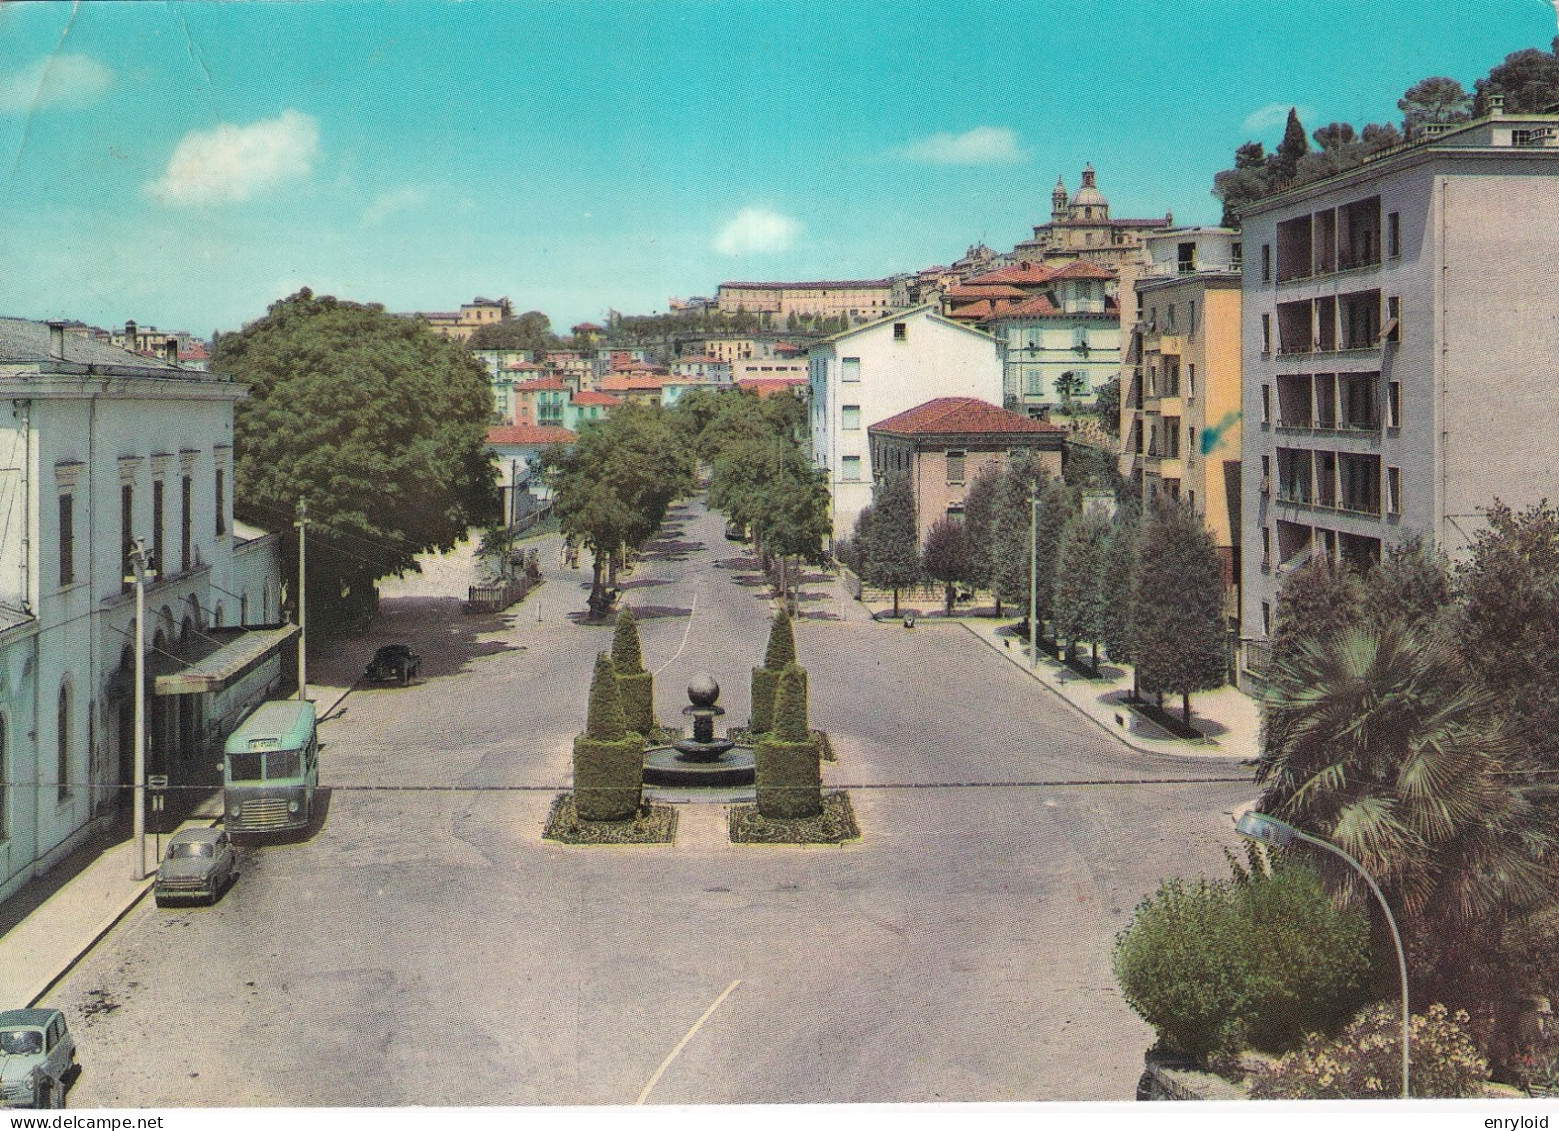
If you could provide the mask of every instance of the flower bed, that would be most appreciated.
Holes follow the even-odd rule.
[[[677,820],[676,809],[671,806],[643,804],[632,819],[620,821],[589,821],[578,818],[572,793],[564,793],[555,798],[543,834],[544,839],[572,845],[670,844],[674,842]]]
[[[760,844],[840,844],[860,839],[860,834],[847,793],[837,791],[823,795],[821,814],[813,817],[794,820],[770,820],[761,816],[755,804],[734,806],[730,811],[729,822],[730,839],[735,843]]]

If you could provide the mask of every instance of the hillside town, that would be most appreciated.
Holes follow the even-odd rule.
[[[1004,251],[979,236],[948,264],[893,263],[881,278],[688,279],[704,295],[563,327],[507,298],[429,292],[413,311],[300,289],[207,338],[126,320],[0,316],[0,811],[0,1098],[6,1106],[147,1107],[766,1103],[1470,1097],[1518,1100],[1559,1096],[1559,844],[1553,833],[1559,576],[1552,293],[1559,245],[1559,41],[1497,63],[1472,89],[1431,77],[1405,92],[1401,125],[1302,122],[1296,106],[1276,152],[1251,141],[1211,180],[1223,223],[1176,224],[1180,198],[1114,215],[1115,173],[1093,152],[1041,175]],[[187,1023],[213,1035],[213,1052],[176,1035]]]

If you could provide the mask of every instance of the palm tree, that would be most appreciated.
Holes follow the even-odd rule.
[[[1470,992],[1465,977],[1506,919],[1546,900],[1553,889],[1552,840],[1524,793],[1512,742],[1499,701],[1475,681],[1451,643],[1428,631],[1391,627],[1352,628],[1318,639],[1305,639],[1274,665],[1263,703],[1264,726],[1257,778],[1265,786],[1260,807],[1310,833],[1328,839],[1358,859],[1380,884],[1419,952],[1428,956],[1415,979],[1429,983],[1432,992]],[[1333,887],[1355,894],[1353,877],[1329,871]]]

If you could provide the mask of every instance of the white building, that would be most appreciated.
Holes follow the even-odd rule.
[[[851,537],[858,514],[871,500],[874,475],[866,427],[938,397],[974,397],[999,407],[1002,402],[1002,367],[993,336],[944,317],[930,304],[846,331],[815,344],[807,354],[813,464],[826,471],[833,512],[833,537]]]
[[[275,539],[255,532],[236,552],[232,509],[232,415],[244,386],[64,332],[63,325],[0,319],[0,610],[0,899],[55,863],[100,819],[129,801],[134,749],[134,593],[124,579],[130,540],[143,539],[157,576],[146,587],[148,773],[168,775],[170,786],[208,785],[217,780],[211,748],[280,678],[280,644],[296,630],[278,625],[280,597]],[[242,624],[274,626],[245,633]]]

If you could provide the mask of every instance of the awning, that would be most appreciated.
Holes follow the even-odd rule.
[[[187,662],[181,670],[155,675],[154,694],[161,696],[205,693],[220,691],[253,670],[277,652],[284,643],[298,632],[298,625],[287,624],[273,627],[241,629],[205,629],[201,654],[187,656]]]

